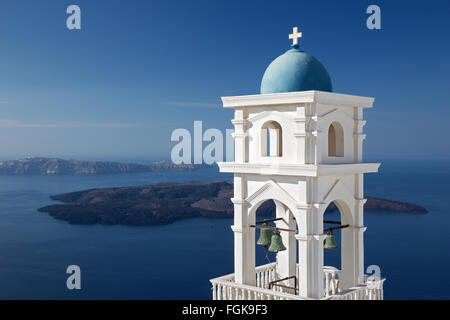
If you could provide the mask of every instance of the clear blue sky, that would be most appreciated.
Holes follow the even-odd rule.
[[[363,1],[324,1],[213,1],[63,0],[45,1],[1,0],[0,8],[0,159],[29,156],[55,156],[82,159],[169,159],[171,150],[170,133],[176,128],[193,129],[193,120],[203,120],[204,127],[231,128],[232,113],[220,107],[220,96],[258,93],[262,75],[270,62],[290,47],[288,35],[298,25],[304,36],[300,41],[301,48],[316,57],[324,64],[331,76],[335,92],[376,97],[375,107],[365,113],[366,125],[365,155],[369,158],[422,157],[449,158],[450,44],[449,1]],[[71,4],[80,5],[82,12],[82,31],[69,31],[66,27],[66,7]],[[381,6],[382,30],[368,30],[364,24],[368,15],[364,12],[370,3]]]

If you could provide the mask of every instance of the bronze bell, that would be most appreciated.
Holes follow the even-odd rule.
[[[282,238],[279,231],[277,230],[275,230],[272,236],[271,241],[270,248],[269,246],[269,251],[273,252],[277,252],[286,250],[286,248],[283,243],[282,240]]]
[[[271,241],[272,233],[271,229],[268,228],[268,224],[266,223],[265,222],[260,230],[260,234],[259,238],[257,242],[258,245],[262,245],[266,246],[270,245]]]
[[[324,239],[324,244],[323,248],[326,249],[333,249],[338,248],[338,246],[336,242],[335,238],[331,231],[329,231],[327,235],[325,241]]]

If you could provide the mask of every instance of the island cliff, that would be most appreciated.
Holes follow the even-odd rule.
[[[52,196],[51,199],[62,202],[62,204],[55,204],[38,209],[39,211],[48,213],[54,218],[67,221],[73,224],[110,224],[133,225],[156,225],[172,223],[177,220],[196,217],[229,218],[233,216],[233,205],[230,199],[233,194],[233,183],[229,181],[212,182],[163,183],[154,185],[112,188],[94,189],[63,194]],[[368,201],[365,205],[365,210],[376,210],[412,213],[427,213],[426,209],[418,205],[372,197],[367,197]],[[272,215],[274,211],[274,203],[268,200],[257,210],[260,217]],[[332,203],[327,210],[337,210]]]
[[[39,157],[37,158],[30,158],[15,160],[0,161],[0,175],[82,175],[105,174],[128,173],[150,172],[151,171],[176,170],[180,171],[193,170],[195,166],[182,164],[178,165],[165,161],[146,163],[141,164],[136,163],[93,161],[67,160],[56,158],[47,158]]]

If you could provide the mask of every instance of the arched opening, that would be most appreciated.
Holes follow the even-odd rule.
[[[350,210],[344,201],[336,200],[330,203],[326,209],[323,216],[324,226],[324,233],[328,235],[324,241],[324,289],[330,295],[334,294],[347,288],[348,279],[346,277],[353,272],[351,263],[352,259],[347,256],[355,249],[352,246],[352,231],[350,227],[344,227],[353,225]],[[338,247],[332,248],[333,243]]]
[[[328,130],[328,156],[331,157],[343,157],[344,155],[344,134],[343,127],[337,122],[332,122]]]
[[[324,250],[324,266],[331,266],[341,270],[341,250],[342,246],[341,237],[341,230],[337,229],[332,231],[332,233],[335,238],[336,242],[339,247],[336,249]],[[342,223],[341,215],[339,210],[335,202],[331,202],[326,209],[324,215],[324,229],[328,227],[332,227],[334,225],[325,222],[327,221],[333,221]]]
[[[255,256],[256,286],[263,288],[291,294],[298,294],[298,284],[297,267],[298,255],[297,244],[295,238],[296,223],[292,213],[284,204],[277,200],[268,199],[260,203],[256,210],[255,215],[251,214],[256,220],[250,219],[256,223],[264,221],[270,221],[266,226],[272,227],[270,231],[265,228],[266,236],[262,236],[263,240],[267,239],[267,231],[270,235],[271,241],[265,244],[260,242],[263,231],[261,228],[252,228],[255,232],[254,236],[256,249]],[[284,248],[275,253],[274,250],[280,242]],[[278,232],[279,243],[273,236]],[[280,231],[273,230],[280,227]],[[292,230],[295,232],[290,232],[285,230]]]
[[[268,121],[262,126],[261,133],[261,150],[262,156],[269,157],[282,157],[282,130],[281,126],[278,122],[274,121]]]

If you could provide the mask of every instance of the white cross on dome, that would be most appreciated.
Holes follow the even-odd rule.
[[[298,32],[298,27],[293,27],[293,33],[291,34],[289,34],[289,39],[291,39],[293,40],[293,44],[294,46],[298,45],[298,39],[302,37],[302,32]]]

